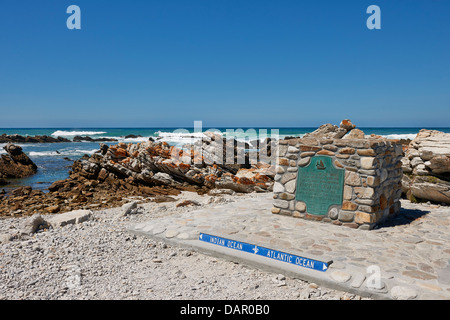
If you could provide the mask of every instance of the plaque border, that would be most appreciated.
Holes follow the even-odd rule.
[[[343,198],[343,193],[345,185],[345,172],[346,172],[345,168],[341,168],[337,167],[334,163],[334,157],[326,155],[315,155],[311,157],[309,164],[303,167],[297,167],[297,176],[296,187],[295,204],[297,204],[297,202],[301,202],[305,203],[306,207],[306,209],[305,213],[309,214],[310,215],[321,217],[329,216],[329,214],[330,210],[334,207],[338,207],[340,211],[341,208],[342,210]],[[301,200],[297,199],[297,196],[299,188],[299,170],[302,168],[308,168],[314,162],[312,161],[314,157],[321,157],[330,159],[332,165],[336,170],[341,171],[343,172],[342,191],[341,199],[342,199],[340,204],[330,204],[327,209],[327,213],[322,214],[312,213],[308,211],[308,206],[306,202]]]

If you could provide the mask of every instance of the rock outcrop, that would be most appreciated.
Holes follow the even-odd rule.
[[[404,174],[402,185],[403,191],[410,200],[414,201],[419,200],[423,200],[450,204],[450,133],[444,133],[439,131],[422,129],[415,138],[409,145],[402,160],[403,165],[402,167]]]
[[[309,138],[311,137],[318,138],[339,139],[345,136],[349,130],[345,127],[338,127],[338,126],[327,123],[328,124],[321,125],[319,128],[312,132],[305,135],[304,138]]]
[[[50,136],[45,135],[39,136],[22,136],[17,134],[11,135],[3,134],[1,135],[0,136],[0,143],[53,143],[70,142],[72,141],[62,137],[59,137],[59,136],[55,138]]]
[[[340,138],[349,139],[364,139],[365,135],[363,131],[359,129],[356,129],[356,125],[352,123],[349,119],[344,119],[346,120],[342,120],[339,126],[328,123],[320,126],[319,128],[312,132],[305,135],[304,138],[314,138],[335,139],[342,139]]]
[[[206,190],[217,188],[231,189],[237,192],[244,192],[261,191],[270,189],[275,173],[271,168],[270,164],[259,162],[251,164],[248,153],[238,147],[236,141],[232,139],[224,139],[221,135],[213,134],[207,134],[205,139],[182,149],[171,146],[165,142],[155,142],[149,141],[136,144],[129,144],[121,143],[111,146],[101,144],[101,153],[75,161],[72,172],[91,180],[107,181],[119,179],[138,185],[152,186],[163,185],[174,187],[189,185]],[[232,150],[231,158],[226,150]],[[240,170],[246,170],[245,174]]]
[[[74,142],[80,142],[84,141],[89,142],[116,142],[119,140],[112,138],[105,138],[107,137],[99,138],[94,138],[87,136],[74,136],[73,141]]]
[[[7,144],[4,148],[8,154],[6,155],[1,155],[0,162],[0,180],[7,178],[21,178],[29,176],[35,174],[37,171],[37,167],[25,153],[23,152],[21,147],[11,144]]]
[[[61,213],[74,210],[122,206],[129,196],[153,197],[167,201],[171,200],[170,195],[176,195],[183,191],[191,191],[203,194],[215,189],[228,189],[234,192],[266,192],[271,190],[275,173],[274,167],[265,162],[253,162],[247,151],[241,147],[241,143],[231,140],[226,142],[221,135],[212,135],[200,142],[180,149],[163,142],[148,141],[135,144],[120,143],[110,146],[101,143],[99,152],[73,162],[69,178],[54,182],[49,188],[47,193],[26,187],[12,191],[10,195],[0,197],[0,215],[30,215],[41,212],[54,213]],[[224,160],[230,156],[225,150],[231,149],[231,164]]]

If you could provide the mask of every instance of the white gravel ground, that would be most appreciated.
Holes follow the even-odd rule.
[[[30,236],[25,236],[0,244],[0,299],[42,299],[46,300],[55,299],[75,300],[90,299],[137,299],[154,300],[193,299],[274,300],[305,299],[346,300],[362,298],[352,294],[320,287],[315,284],[256,269],[154,241],[144,237],[131,235],[125,231],[126,225],[184,211],[195,210],[197,206],[175,208],[177,202],[158,203],[140,203],[140,213],[121,217],[122,209],[118,208],[95,211],[90,220],[76,225],[70,225],[55,229],[42,230]],[[232,201],[237,195],[227,195],[219,197],[201,196],[194,193],[185,192],[176,199],[189,199],[197,201],[203,206]],[[26,218],[8,218],[0,220],[0,234],[13,233],[18,231]],[[253,197],[249,193],[240,197]]]

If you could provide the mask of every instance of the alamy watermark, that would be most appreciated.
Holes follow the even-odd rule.
[[[67,18],[66,25],[69,30],[81,30],[81,8],[77,5],[71,5],[67,8],[66,13],[71,15]],[[366,24],[367,28],[370,30],[378,29],[377,30],[381,29],[381,10],[379,6],[375,5],[370,5],[365,12],[372,15],[367,19]]]
[[[382,289],[384,286],[381,279],[381,268],[377,265],[372,265],[368,267],[367,266],[366,273],[368,276],[366,282],[366,286],[369,288],[373,289],[378,290]]]
[[[218,129],[209,129],[203,132],[203,125],[202,121],[194,121],[194,128],[193,133],[186,129],[178,129],[173,131],[173,134],[181,134],[191,138],[182,148],[173,148],[170,155],[172,159],[177,160],[182,163],[195,165],[204,163],[210,165],[216,164],[220,165],[227,164],[255,164],[258,162],[263,162],[274,165],[277,160],[278,151],[279,129],[270,129],[270,134],[268,129],[226,129],[224,132]]]
[[[375,5],[370,5],[367,9],[366,13],[372,15],[367,19],[366,24],[368,29],[370,30],[377,29],[381,29],[381,10],[379,6]]]
[[[81,10],[79,6],[75,5],[70,5],[65,12],[71,15],[67,18],[66,25],[69,30],[71,30],[75,29],[80,30],[81,28]]]

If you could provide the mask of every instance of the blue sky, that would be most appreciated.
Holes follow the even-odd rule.
[[[312,127],[328,122],[338,124],[343,118],[349,118],[360,127],[375,126],[450,127],[450,0],[375,0],[315,1],[219,0],[164,1],[138,0],[123,1],[105,0],[47,0],[43,1],[2,0],[0,7],[0,127],[173,127],[192,126],[194,120],[202,120],[207,127]],[[368,30],[366,8],[373,3],[381,8],[381,30]],[[81,30],[68,30],[66,9],[73,3],[81,8]]]

